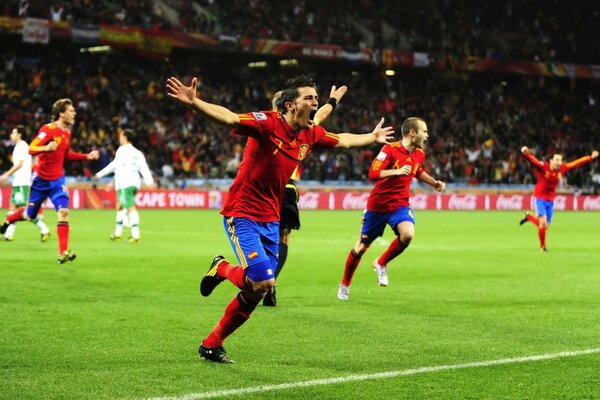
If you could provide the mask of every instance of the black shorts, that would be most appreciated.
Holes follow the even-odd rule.
[[[280,212],[280,231],[285,228],[297,230],[300,229],[299,210],[297,205],[299,196],[297,188],[293,180],[290,180],[286,186]]]

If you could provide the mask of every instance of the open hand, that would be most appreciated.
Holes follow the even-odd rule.
[[[196,98],[197,78],[195,77],[193,78],[190,86],[186,86],[180,81],[176,77],[172,77],[167,79],[167,95],[172,98],[179,101],[184,104],[189,106],[193,104],[193,100]]]
[[[384,120],[382,117],[380,121],[372,132],[375,137],[375,142],[378,143],[387,144],[394,139],[393,135],[395,131],[391,126],[386,127],[382,127]]]

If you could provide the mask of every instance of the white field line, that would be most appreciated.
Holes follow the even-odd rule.
[[[459,364],[434,366],[403,370],[390,371],[378,373],[345,376],[334,378],[319,379],[271,385],[222,390],[199,393],[192,393],[179,396],[150,398],[146,400],[191,400],[233,396],[271,391],[327,385],[358,381],[390,378],[402,376],[406,376],[444,371],[495,366],[497,365],[512,364],[540,361],[600,353],[600,348],[591,348],[591,349],[536,355]]]

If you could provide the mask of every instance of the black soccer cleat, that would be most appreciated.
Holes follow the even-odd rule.
[[[227,364],[236,362],[232,360],[227,356],[226,350],[222,347],[210,348],[200,345],[199,350],[198,350],[200,358],[204,358],[208,361]]]
[[[275,287],[272,287],[266,294],[263,300],[263,304],[264,306],[275,307],[276,305],[276,292]]]
[[[217,272],[219,264],[226,259],[221,254],[213,258],[211,265],[207,273],[205,274],[200,283],[200,292],[202,296],[206,297],[210,295],[216,286],[217,286],[225,279],[219,277]]]
[[[524,218],[523,218],[519,221],[519,225],[521,225],[525,224],[528,220],[529,212],[526,212]]]
[[[65,250],[65,251],[58,255],[58,262],[59,264],[63,264],[67,262],[67,261],[71,261],[75,260],[77,256],[76,253],[75,253],[70,250]]]
[[[10,225],[6,219],[0,227],[0,234],[4,234],[7,230],[9,225]]]

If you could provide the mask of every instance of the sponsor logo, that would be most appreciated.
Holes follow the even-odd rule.
[[[252,114],[257,121],[266,120],[267,120],[267,115],[261,112],[252,112]]]
[[[499,195],[496,201],[496,210],[519,210],[523,209],[523,200],[524,200],[522,195],[510,195],[512,196]]]
[[[342,203],[342,209],[365,209],[369,195],[369,192],[363,193],[345,193]]]
[[[314,192],[305,192],[299,196],[298,205],[299,209],[316,209],[318,208],[320,193]]]
[[[583,209],[586,210],[600,210],[600,196],[587,196],[584,201],[583,204]]]
[[[428,196],[427,194],[416,194],[410,197],[410,202],[411,208],[416,209],[423,210],[427,208],[427,204]]]
[[[475,210],[476,208],[477,199],[476,195],[465,195],[463,196],[454,194],[450,196],[448,203],[448,209],[467,210]]]
[[[566,210],[567,200],[566,196],[558,195],[554,200],[554,208],[557,210]]]

